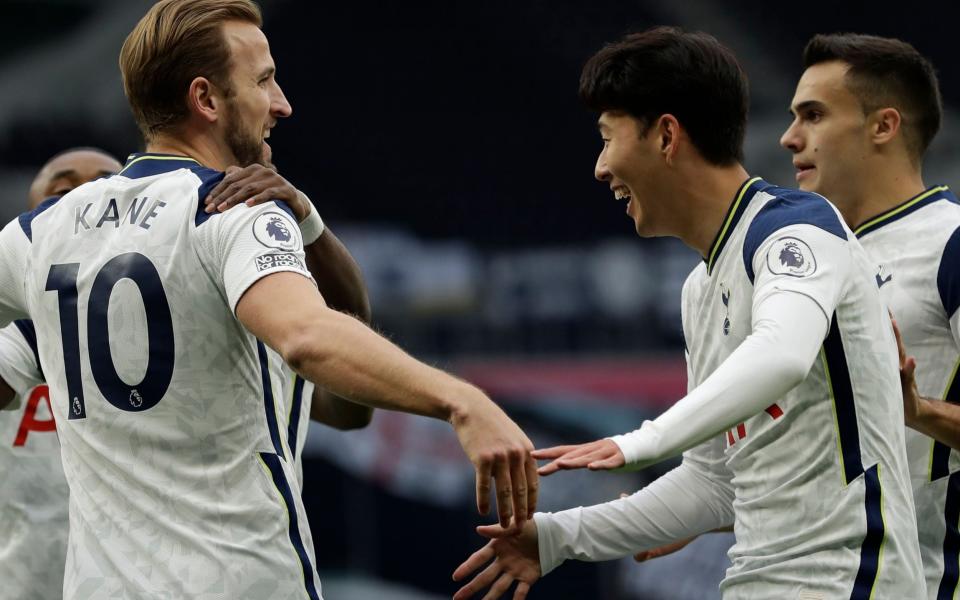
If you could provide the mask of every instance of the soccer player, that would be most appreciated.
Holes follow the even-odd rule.
[[[923,155],[940,126],[942,112],[939,85],[932,65],[909,44],[895,39],[853,34],[817,35],[807,44],[803,57],[804,71],[791,104],[792,123],[781,138],[781,144],[793,153],[799,187],[831,198],[878,269],[875,279],[882,296],[898,320],[906,350],[921,360],[916,379],[925,399],[904,389],[907,451],[916,507],[918,535],[929,598],[953,598],[958,582],[960,487],[956,454],[947,446],[960,447],[960,390],[954,382],[960,350],[957,308],[960,303],[960,209],[955,196],[944,185],[924,186],[922,175]],[[911,360],[909,378],[917,361]]]
[[[3,597],[10,600],[46,600],[62,595],[68,526],[67,504],[68,490],[61,463],[60,450],[52,415],[48,388],[44,383],[35,352],[36,344],[35,332],[31,321],[21,320],[0,330],[0,405],[7,403],[19,392],[16,402],[0,412],[0,468],[4,483],[0,490],[0,584]],[[122,166],[113,157],[96,148],[76,148],[55,155],[40,170],[30,186],[28,203],[31,210],[46,198],[63,194],[85,182],[118,172]]]
[[[30,316],[37,330],[39,353],[51,391],[70,495],[70,529],[64,590],[66,598],[151,597],[228,598],[320,598],[319,583],[306,540],[311,538],[296,485],[274,385],[281,365],[265,351],[271,346],[301,375],[339,395],[362,403],[449,420],[477,471],[478,510],[485,511],[493,478],[501,523],[522,525],[535,503],[537,476],[526,435],[476,387],[414,360],[355,319],[327,308],[305,267],[303,248],[323,231],[315,210],[299,225],[281,202],[239,207],[221,214],[207,213],[201,200],[222,178],[227,165],[247,166],[262,159],[264,137],[292,110],[279,88],[257,5],[245,0],[164,0],[153,5],[125,41],[120,60],[126,94],[146,141],[147,153],[132,156],[118,175],[88,183],[6,225],[0,236],[0,322]]]
[[[0,459],[7,484],[0,492],[0,529],[9,533],[0,540],[0,580],[4,581],[4,598],[15,600],[56,598],[62,594],[68,525],[68,488],[64,476],[48,390],[37,358],[35,332],[31,320],[21,320],[0,330],[0,405],[16,399],[8,410],[0,411],[0,429],[3,433]],[[283,396],[288,402],[286,429],[300,484],[302,488],[302,451],[307,422],[301,415],[310,415],[314,420],[343,430],[364,427],[372,417],[371,408],[341,399],[290,374],[283,379]],[[328,227],[316,242],[305,247],[308,267],[332,305],[369,322],[369,304],[358,266]],[[39,171],[29,188],[28,207],[32,209],[51,196],[62,196],[83,183],[119,172],[122,167],[112,156],[97,148],[75,148],[56,154]],[[309,199],[273,170],[258,164],[246,169],[231,168],[229,185],[244,189],[246,196],[255,198],[267,190],[275,198],[285,198],[297,214],[308,214]],[[234,202],[223,203],[224,210]]]
[[[792,153],[799,187],[831,198],[878,269],[874,281],[897,320],[905,349],[917,358],[916,385],[924,399],[905,393],[906,443],[917,516],[917,526],[928,598],[953,598],[958,588],[960,543],[960,472],[960,459],[950,447],[960,448],[960,382],[955,381],[960,349],[960,208],[956,196],[943,185],[925,186],[921,173],[924,153],[940,127],[942,111],[939,87],[933,66],[909,44],[898,40],[864,35],[816,35],[806,46],[803,57],[804,71],[791,104],[793,121],[780,140]]]
[[[605,47],[585,65],[580,90],[586,105],[600,112],[599,126],[604,143],[595,172],[626,205],[640,236],[672,235],[699,251],[704,260],[688,277],[681,297],[690,393],[664,414],[631,433],[583,445],[536,451],[536,457],[553,459],[540,474],[567,468],[641,467],[686,450],[682,465],[628,498],[553,514],[537,514],[518,536],[507,536],[498,525],[479,529],[493,540],[456,569],[459,580],[494,560],[455,595],[459,600],[490,584],[493,598],[519,579],[515,599],[524,597],[532,583],[567,559],[600,560],[620,557],[734,523],[736,543],[729,552],[733,563],[720,587],[724,598],[912,598],[925,596],[903,436],[903,412],[893,331],[874,279],[874,267],[834,207],[818,195],[775,187],[747,174],[740,163],[747,108],[747,83],[733,55],[709,35],[659,27]]]

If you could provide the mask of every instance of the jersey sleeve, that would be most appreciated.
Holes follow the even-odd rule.
[[[939,296],[947,317],[956,347],[960,350],[960,297],[960,228],[957,228],[947,240],[939,263],[937,279],[937,285]]]
[[[31,321],[17,321],[0,330],[0,376],[18,395],[22,395],[38,385],[44,383],[44,378],[40,366],[36,345],[36,335]]]
[[[20,223],[20,219],[15,219],[6,225],[0,233],[0,327],[4,327],[14,320],[27,317],[27,311],[24,285],[28,250],[31,242]]]
[[[812,299],[820,307],[829,322],[841,297],[847,278],[852,275],[853,262],[847,240],[813,225],[797,224],[775,231],[759,244],[750,261],[753,278],[753,306],[757,307],[772,295],[783,293],[799,293]]]
[[[284,203],[270,202],[254,207],[239,205],[199,225],[197,231],[201,247],[206,250],[210,268],[221,285],[231,309],[235,311],[237,303],[248,288],[261,278],[278,272],[292,272],[300,274],[313,281],[312,277],[305,265],[305,258],[301,233],[295,219]]]
[[[656,547],[731,524],[734,518],[733,504],[734,492],[728,472],[716,468],[722,465],[722,438],[716,438],[686,453],[683,463],[632,496],[589,507],[580,507],[556,513],[538,513],[534,516],[537,527],[541,571],[545,575],[568,559],[591,561],[611,560]]]

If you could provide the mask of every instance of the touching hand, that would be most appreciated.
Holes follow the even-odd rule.
[[[514,531],[535,513],[539,484],[535,460],[530,456],[534,446],[520,428],[492,401],[484,397],[485,401],[480,403],[472,410],[453,418],[452,422],[461,444],[476,469],[476,491],[478,512],[488,514],[491,479],[495,482],[498,514],[500,524],[504,529],[510,526],[511,517],[515,517]]]
[[[584,444],[560,446],[544,449],[534,450],[532,456],[539,460],[551,460],[553,461],[539,468],[538,473],[545,476],[560,470],[587,468],[591,470],[607,470],[619,468],[625,466],[625,458],[617,445],[611,439],[604,439]]]
[[[916,361],[914,357],[908,357],[902,340],[902,336],[897,323],[895,319],[891,318],[898,348],[900,375],[904,407],[905,422],[909,426],[917,422],[922,408],[922,401],[917,386],[915,377]]]
[[[498,525],[483,526],[476,528],[479,534],[491,540],[482,548],[473,554],[456,569],[453,575],[454,581],[460,581],[471,574],[476,572],[492,559],[492,562],[468,583],[459,589],[453,597],[454,600],[466,600],[486,587],[491,586],[483,600],[493,600],[506,593],[514,581],[518,582],[512,600],[522,600],[526,598],[531,586],[541,577],[539,550],[536,526],[534,520],[528,520],[518,534],[514,531],[504,529]]]
[[[242,202],[250,207],[274,200],[282,200],[289,205],[299,223],[303,221],[310,212],[309,202],[303,194],[298,193],[297,189],[278,173],[274,170],[259,164],[252,164],[243,168],[232,166],[227,168],[223,180],[214,187],[205,199],[205,212],[210,213],[217,211],[222,212]]]

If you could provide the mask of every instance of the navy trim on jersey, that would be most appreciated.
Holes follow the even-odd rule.
[[[221,182],[225,176],[225,173],[205,168],[191,169],[202,181],[201,185],[198,190],[197,209],[195,215],[195,226],[198,226],[205,222],[211,217],[221,213],[215,211],[209,214],[205,210],[205,199],[215,186]]]
[[[32,210],[21,214],[18,218],[19,223],[25,235],[32,243],[32,222],[34,219],[56,203],[61,198],[58,196],[54,196],[46,199]]]
[[[281,495],[287,511],[289,526],[288,531],[290,540],[294,547],[301,563],[306,591],[311,600],[320,600],[313,574],[313,568],[299,531],[296,507],[292,491],[284,476],[282,465],[280,461],[281,457],[268,453],[259,453],[262,459],[270,471],[273,481]]]
[[[836,316],[834,314],[830,330],[823,344],[823,350],[828,381],[830,386],[834,403],[845,482],[849,484],[864,472],[860,448],[859,433],[854,396],[850,376]]]
[[[864,472],[865,494],[865,504],[867,531],[861,546],[860,563],[852,592],[850,596],[850,600],[870,600],[879,570],[879,560],[885,533],[882,510],[882,492],[879,474],[879,465],[874,465]]]
[[[951,448],[945,444],[938,441],[934,440],[931,453],[930,472],[930,481],[934,481],[946,477],[950,474],[949,464],[951,453]],[[951,379],[948,384],[943,397],[943,401],[955,404],[960,404],[960,382],[957,377],[957,370],[955,369]]]
[[[275,402],[270,375],[268,358],[266,348],[262,341],[257,340],[257,348],[261,371],[261,376],[264,399],[264,405],[268,427],[271,439],[277,455],[282,458],[284,457],[283,449],[276,415]]]
[[[133,179],[151,176],[184,168],[193,169],[202,165],[197,161],[189,157],[166,154],[148,153],[134,153],[129,156],[125,165],[118,175]]]
[[[842,223],[831,205],[821,196],[812,193],[772,186],[764,192],[777,196],[760,210],[749,225],[743,246],[743,261],[750,283],[754,282],[753,258],[764,241],[779,230],[789,226],[805,224],[815,226],[846,241],[847,235]]]
[[[291,404],[290,417],[288,427],[288,446],[292,454],[296,457],[297,438],[302,407],[302,399],[305,380],[299,376],[295,376]]]
[[[940,298],[949,320],[960,306],[960,228],[957,228],[948,239],[941,256],[937,277],[937,286]]]
[[[30,347],[33,353],[38,371],[41,375],[41,378],[44,379],[38,351],[36,332],[32,320],[22,319],[24,320],[17,320],[13,322]]]
[[[960,530],[958,526],[960,522],[960,472],[951,475],[947,485],[947,489],[944,513],[946,529],[943,544],[943,572],[938,589],[937,600],[953,600],[960,578]]]
[[[888,224],[906,216],[930,204],[940,200],[946,200],[954,203],[958,203],[957,199],[947,186],[940,185],[932,187],[904,202],[884,212],[865,221],[853,229],[854,234],[859,238]]]
[[[747,207],[755,194],[762,189],[772,186],[758,177],[753,177],[744,182],[737,191],[724,217],[721,228],[717,233],[713,241],[709,246],[710,250],[704,261],[707,265],[708,276],[710,274],[729,238],[730,234],[734,231]]]

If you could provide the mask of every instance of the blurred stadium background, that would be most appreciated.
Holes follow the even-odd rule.
[[[592,116],[579,107],[576,92],[580,66],[604,42],[659,23],[709,31],[735,50],[752,80],[752,112],[746,150],[748,170],[781,185],[793,184],[789,154],[778,146],[806,40],[816,32],[855,31],[902,37],[931,57],[940,72],[948,116],[927,163],[926,183],[952,183],[960,158],[956,105],[960,90],[951,9],[938,3],[884,6],[875,2],[649,1],[491,0],[484,2],[336,2],[265,0],[262,4],[280,82],[294,108],[293,117],[277,126],[270,141],[279,170],[312,198],[326,220],[348,245],[365,270],[377,328],[412,352],[487,388],[540,446],[593,439],[631,429],[681,396],[686,387],[679,319],[679,288],[698,256],[673,240],[640,240],[607,189],[591,177],[599,142]],[[365,432],[340,433],[313,426],[305,460],[305,490],[326,598],[393,600],[447,598],[458,586],[449,580],[455,566],[482,543],[472,527],[486,521],[472,509],[473,477],[448,426],[426,420],[381,412]],[[51,154],[70,146],[97,145],[123,158],[141,145],[122,93],[116,58],[123,38],[150,3],[140,0],[3,0],[0,29],[0,214],[6,222],[22,210],[32,175]],[[534,598],[698,600],[717,597],[731,536],[713,535],[658,563],[567,564],[534,587]],[[636,474],[560,474],[544,481],[540,506],[544,511],[596,503],[636,489],[672,465]]]

